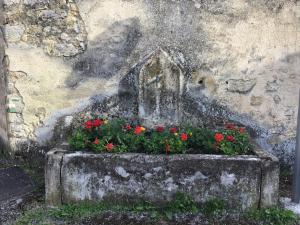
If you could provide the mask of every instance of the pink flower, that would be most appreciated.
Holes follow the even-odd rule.
[[[106,146],[106,150],[108,151],[112,151],[114,147],[113,143],[108,143]]]
[[[98,138],[96,138],[93,143],[93,144],[98,145],[100,143]]]

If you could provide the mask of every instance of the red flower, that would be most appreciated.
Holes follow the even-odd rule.
[[[182,133],[180,137],[182,141],[187,141],[188,137],[189,136],[185,133]]]
[[[172,127],[169,129],[170,133],[176,133],[177,132],[177,128],[176,127]]]
[[[93,122],[93,126],[96,127],[98,127],[102,125],[103,124],[103,120],[97,119],[96,118]]]
[[[96,138],[93,143],[93,144],[98,145],[99,144],[99,140],[100,139]]]
[[[129,130],[133,129],[132,128],[130,124],[126,124],[124,127],[125,129],[129,131]]]
[[[113,143],[108,143],[106,146],[106,150],[108,151],[112,151],[114,147]]]
[[[234,124],[230,123],[226,123],[225,126],[226,129],[233,130],[236,128]]]
[[[245,128],[244,127],[240,127],[239,130],[240,133],[244,133],[245,132]]]
[[[224,140],[224,138],[223,134],[219,133],[216,133],[214,137],[215,141],[218,142],[222,142],[220,141]]]
[[[134,131],[134,135],[135,134],[137,135],[141,133],[145,130],[145,128],[141,126],[137,126]]]
[[[91,129],[93,125],[93,122],[89,120],[89,122],[88,120],[85,124],[86,129]]]
[[[164,127],[160,126],[159,125],[156,129],[157,132],[162,133],[164,131]]]
[[[232,135],[228,135],[226,139],[227,139],[227,141],[233,142],[234,141],[234,137]]]

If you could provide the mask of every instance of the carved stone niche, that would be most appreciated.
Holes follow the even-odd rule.
[[[184,90],[184,73],[181,68],[169,55],[169,54],[161,49],[158,49],[145,61],[138,76],[138,116],[146,125],[150,126],[154,124],[165,124],[167,123],[176,124],[181,121],[182,107],[182,97]]]

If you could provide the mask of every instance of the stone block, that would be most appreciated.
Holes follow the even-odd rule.
[[[254,207],[277,205],[278,199],[278,179],[279,175],[278,160],[267,153],[262,153],[259,149],[255,155],[239,156],[205,155],[169,155],[123,154],[94,154],[79,152],[63,152],[59,150],[48,152],[46,168],[46,194],[47,204],[52,206],[83,201],[104,201],[128,204],[141,201],[149,201],[161,207],[171,200],[177,192],[189,194],[198,204],[217,197],[226,201],[230,208],[244,210]]]
[[[47,153],[47,158],[45,170],[45,184],[46,190],[45,188],[46,198],[46,204],[51,207],[52,206],[57,206],[61,204],[61,173],[61,167],[62,159],[64,155],[64,151],[59,149],[54,149]]]

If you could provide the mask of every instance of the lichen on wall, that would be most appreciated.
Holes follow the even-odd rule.
[[[298,90],[300,86],[300,2],[289,0],[260,0],[200,1],[196,0],[176,1],[166,0],[162,1],[132,0],[79,0],[75,1],[57,0],[53,1],[41,0],[5,0],[5,35],[8,46],[6,51],[10,62],[10,80],[14,79],[14,86],[23,105],[20,114],[25,132],[22,138],[44,142],[46,137],[51,137],[53,128],[60,117],[71,116],[92,104],[95,97],[111,96],[118,91],[118,83],[133,67],[159,47],[169,49],[185,61],[188,68],[189,78],[186,92],[199,102],[198,109],[209,113],[210,107],[202,103],[205,99],[228,110],[227,119],[239,122],[256,131],[257,140],[265,149],[273,152],[287,163],[292,163],[295,142],[296,120]],[[27,74],[15,78],[15,74]],[[12,136],[16,136],[16,132],[11,129]]]

